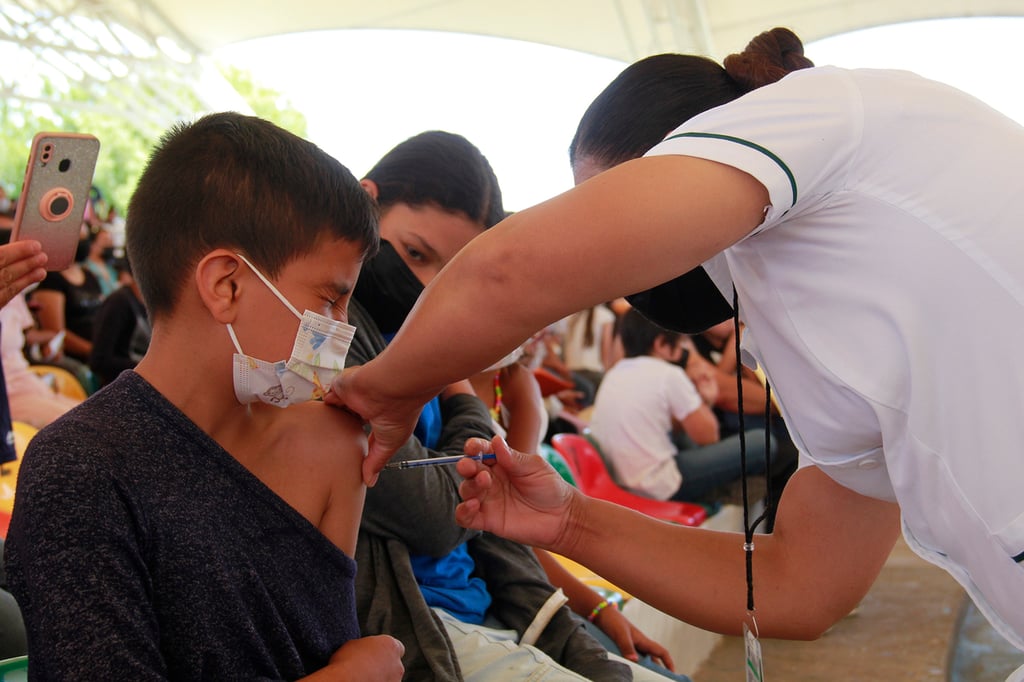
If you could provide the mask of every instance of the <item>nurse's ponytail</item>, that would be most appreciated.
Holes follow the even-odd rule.
[[[802,42],[791,30],[784,28],[774,28],[755,37],[741,53],[732,54],[725,58],[723,65],[728,74],[745,93],[757,88],[777,81],[792,71],[813,67],[813,62],[805,56]]]
[[[754,38],[743,52],[726,57],[723,66],[706,57],[677,54],[660,54],[643,59],[629,66],[599,94],[583,115],[569,149],[570,161],[574,168],[581,159],[600,168],[607,168],[643,155],[673,130],[693,116],[736,99],[751,90],[778,80],[791,71],[814,66],[804,55],[802,42],[791,30],[775,27]]]

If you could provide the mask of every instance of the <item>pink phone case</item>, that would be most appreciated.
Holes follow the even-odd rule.
[[[48,257],[47,270],[64,270],[73,262],[100,146],[97,138],[87,134],[56,132],[38,133],[33,140],[24,180],[13,223],[11,241],[31,239],[39,241]]]

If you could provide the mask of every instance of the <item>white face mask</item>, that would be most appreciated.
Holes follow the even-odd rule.
[[[322,398],[335,377],[344,368],[345,358],[355,331],[355,327],[307,310],[301,316],[297,310],[274,286],[270,281],[241,254],[237,254],[272,292],[300,321],[292,351],[288,361],[269,362],[244,355],[231,324],[226,326],[237,351],[233,357],[233,380],[236,397],[241,404],[248,404],[257,401],[283,408],[298,403]]]

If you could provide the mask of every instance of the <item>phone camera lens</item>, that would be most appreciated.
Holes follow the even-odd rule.
[[[50,212],[56,216],[64,215],[69,209],[69,202],[66,197],[60,196],[53,199],[50,204]]]

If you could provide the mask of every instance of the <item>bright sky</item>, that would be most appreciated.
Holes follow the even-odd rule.
[[[572,187],[566,151],[580,116],[593,98],[624,68],[625,63],[560,49],[516,41],[455,34],[384,31],[336,31],[299,34],[251,41],[222,49],[215,57],[251,70],[259,81],[286,94],[307,117],[310,138],[361,177],[390,147],[423,130],[440,129],[463,134],[487,155],[502,185],[507,210],[520,210]],[[806,45],[806,54],[817,64],[908,69],[964,89],[1024,123],[1024,89],[1020,88],[1019,44],[1024,34],[1024,18],[1002,19],[978,18],[919,22],[859,31]]]

